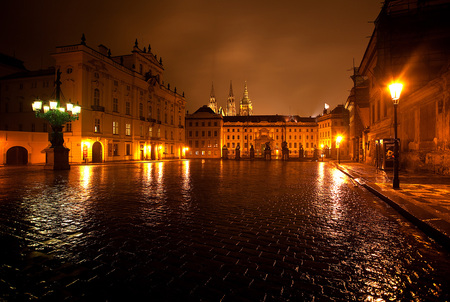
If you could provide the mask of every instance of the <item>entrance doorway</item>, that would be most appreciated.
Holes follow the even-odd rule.
[[[92,162],[95,163],[101,163],[102,161],[102,147],[101,143],[97,141],[97,142],[94,143],[92,147]]]
[[[28,164],[28,152],[24,147],[16,146],[11,148],[7,151],[6,158],[6,164],[9,165],[24,165]]]

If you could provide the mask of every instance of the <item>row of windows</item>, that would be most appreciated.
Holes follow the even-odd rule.
[[[207,124],[210,128],[213,124],[216,127],[218,126],[218,122],[216,121],[213,123],[210,121],[206,122],[208,123],[204,122],[200,122],[202,123],[197,122],[193,123],[194,122],[189,122],[189,126],[192,127],[194,124],[195,126],[196,127],[200,127],[198,126],[205,127],[206,125]]]
[[[152,138],[155,133],[157,138],[161,137],[161,129],[159,128],[156,129],[156,133],[153,132],[153,127],[148,127],[148,137]],[[115,121],[113,121],[112,125],[112,129],[113,135],[119,135],[119,122]],[[95,119],[94,124],[94,131],[95,133],[99,133],[101,132],[100,123],[100,119]],[[125,135],[127,136],[131,136],[132,132],[131,125],[130,123],[126,123],[125,126]],[[140,124],[140,136],[144,136],[144,126]],[[170,130],[170,139],[174,140],[174,132]],[[166,129],[164,132],[165,136],[163,137],[168,138],[168,132]],[[179,139],[182,140],[182,132],[180,131],[179,135]]]
[[[35,81],[30,83],[30,88],[36,88],[41,85],[37,83],[39,82],[37,81]],[[43,82],[42,80],[42,87],[45,88],[49,87],[50,83],[50,81],[48,81],[44,80]],[[27,86],[23,84],[25,83],[19,83],[18,86],[19,89],[21,90],[25,88]],[[5,91],[9,91],[9,85],[5,85],[4,87]]]
[[[292,148],[292,146],[295,148],[299,148],[304,146],[300,143],[299,142],[298,146],[296,142],[292,143],[289,143],[289,147],[287,148]],[[235,148],[240,143],[228,142],[226,144],[228,148]],[[315,144],[311,143],[312,144],[307,143],[305,144],[306,148],[315,148],[316,146]],[[247,149],[248,147],[248,143],[244,143],[244,149]],[[277,144],[275,147],[277,149],[279,148]]]
[[[100,89],[94,89],[93,102],[94,107],[100,107]],[[113,106],[112,111],[119,114],[119,98],[114,97],[112,101]],[[127,100],[125,103],[125,115],[131,115],[131,103]],[[170,105],[172,109],[170,113],[170,124],[174,126],[174,118],[175,112],[173,104]],[[144,107],[143,103],[139,103],[139,117],[144,118]],[[161,121],[161,112],[160,108],[157,108],[156,113],[156,120]],[[151,105],[148,108],[148,118],[153,118],[153,109]],[[169,122],[169,116],[167,112],[164,112],[164,118],[163,123],[168,124]],[[181,119],[181,108],[178,111],[178,124],[182,126]],[[167,106],[167,101],[166,104]]]
[[[202,147],[213,148],[211,147],[218,148],[219,146],[218,141],[216,140],[213,141],[209,140],[200,140],[202,141],[194,140],[196,141],[189,140],[188,143],[189,147],[192,148],[197,148]]]
[[[311,138],[313,141],[314,137],[312,134],[311,137],[308,135],[306,135],[306,138],[307,140]],[[240,135],[238,135],[236,137],[238,141],[240,139]],[[249,138],[249,140],[252,140],[253,138],[254,137],[250,135]],[[277,139],[278,141],[279,137],[277,134],[275,137],[276,141]],[[244,135],[244,140],[247,140],[247,135]],[[294,140],[297,140],[297,136],[295,134],[294,136]],[[234,141],[235,137],[236,136],[232,135],[231,137]],[[229,140],[230,139],[230,135],[227,135],[227,139]],[[293,139],[292,138],[291,134],[290,136],[289,134],[289,140]],[[301,135],[299,135],[298,138],[300,140],[302,139]]]
[[[319,128],[324,128],[332,126],[330,125],[337,126],[344,126],[344,122],[343,121],[337,122],[339,121],[333,121],[335,122],[330,122],[319,124]]]
[[[212,137],[212,134],[215,137],[219,136],[218,135],[218,131],[213,131],[213,132],[209,130],[210,131],[201,131],[201,137]],[[189,137],[193,137],[194,132],[195,133],[195,137],[199,137],[200,132],[198,131],[192,132],[194,131],[189,131]]]
[[[231,132],[235,132],[235,129],[236,128],[231,128],[231,131],[230,130],[230,128],[227,128],[226,132]],[[312,127],[311,129],[307,128],[306,131],[307,132],[314,132],[314,130]],[[280,130],[281,129],[277,128],[276,127],[275,132],[283,132],[278,130]],[[241,132],[240,131],[240,129],[238,127],[236,132]],[[250,127],[249,132],[253,132],[253,128],[252,130]],[[297,132],[297,128],[296,129],[295,127],[293,132]],[[298,132],[302,132],[302,129],[299,128],[298,130],[299,130]],[[244,132],[247,132],[247,128],[244,128]],[[292,132],[292,128],[289,128],[289,132]],[[257,129],[256,131],[258,131]]]

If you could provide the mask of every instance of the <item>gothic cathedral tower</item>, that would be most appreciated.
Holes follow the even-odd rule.
[[[243,99],[241,100],[240,105],[240,111],[239,115],[242,116],[248,116],[252,115],[252,103],[249,98],[248,94],[247,83],[245,82]]]
[[[230,88],[229,95],[227,99],[226,114],[228,116],[236,116],[236,113],[235,100],[232,88],[232,83],[230,80]]]
[[[212,82],[212,87],[210,97],[209,103],[209,107],[215,112],[213,113],[217,113],[218,112],[217,103],[215,97],[215,95],[213,83]]]

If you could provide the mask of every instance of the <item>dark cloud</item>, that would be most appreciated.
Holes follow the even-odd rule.
[[[38,1],[8,1],[0,14],[0,25],[4,30],[0,34],[1,44],[0,51],[23,60],[29,68],[40,68],[52,64],[49,54],[53,52],[56,46],[79,43],[82,32],[86,34],[88,45],[92,47],[102,44],[110,47],[113,55],[130,53],[136,37],[142,48],[151,44],[153,53],[162,56],[166,71],[165,80],[185,92],[188,100],[188,108],[191,112],[207,102],[213,80],[218,101],[224,106],[229,89],[229,81],[232,80],[236,101],[242,97],[244,81],[247,81],[255,114],[300,114],[306,116],[318,114],[326,101],[333,106],[345,101],[352,84],[349,78],[353,57],[358,65],[374,26],[367,21],[374,21],[382,4],[377,0],[309,1],[243,1],[225,0],[105,1],[63,1],[43,0]]]

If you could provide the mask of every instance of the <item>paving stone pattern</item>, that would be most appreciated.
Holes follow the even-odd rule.
[[[25,300],[120,301],[140,298],[150,301],[373,301],[377,299],[392,300],[448,300],[447,277],[450,273],[449,254],[391,209],[360,187],[355,187],[348,177],[330,165],[322,163],[243,161],[204,161],[200,160],[90,166],[75,166],[64,172],[43,171],[37,167],[0,169],[0,256],[3,260],[0,269],[0,298],[9,301]]]

